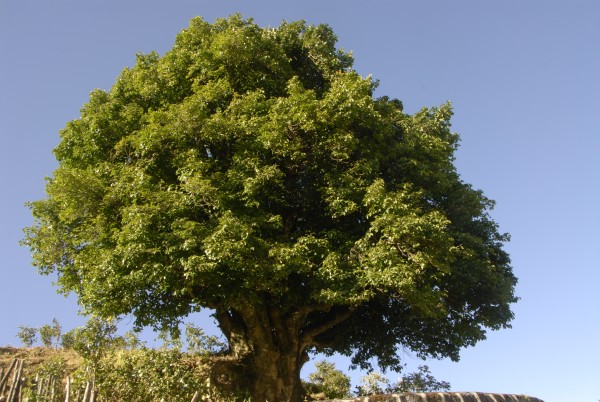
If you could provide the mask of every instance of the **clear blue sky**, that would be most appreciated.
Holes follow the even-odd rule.
[[[516,314],[512,329],[491,333],[487,341],[463,352],[461,362],[427,361],[435,377],[451,382],[454,391],[525,393],[552,402],[594,402],[600,399],[600,225],[600,0],[408,1],[205,1],[101,0],[94,1],[0,0],[0,168],[2,192],[0,199],[0,345],[17,344],[18,325],[40,326],[56,317],[66,329],[79,325],[85,320],[77,315],[76,299],[58,296],[50,278],[38,276],[31,266],[28,251],[18,245],[24,227],[32,222],[24,202],[44,197],[44,179],[57,167],[51,151],[58,144],[58,131],[70,120],[77,117],[92,88],[109,89],[123,67],[133,65],[136,52],[168,51],[176,34],[197,14],[209,21],[238,12],[262,25],[278,26],[281,20],[304,19],[311,23],[329,23],[339,37],[339,47],[354,51],[356,70],[363,75],[371,74],[382,82],[377,93],[402,99],[408,112],[452,100],[454,107],[453,129],[463,137],[456,163],[463,178],[498,202],[492,215],[513,238],[508,247],[519,282],[517,291],[522,300],[513,307]],[[406,353],[409,372],[423,363]],[[339,368],[347,368],[342,359],[336,359]],[[361,373],[352,373],[355,385]]]

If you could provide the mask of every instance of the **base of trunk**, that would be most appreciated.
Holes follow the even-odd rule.
[[[274,381],[263,381],[262,376],[253,383],[251,391],[252,400],[255,402],[261,401],[270,402],[302,402],[304,399],[304,390],[299,379],[297,382],[291,383],[287,382],[282,379],[277,379]]]
[[[245,401],[250,397],[253,402],[300,402],[304,401],[305,392],[299,377],[299,368],[286,368],[282,361],[274,359],[269,361],[257,362],[249,356],[243,362],[232,356],[225,356],[214,359],[210,364],[210,387],[215,389],[218,395],[229,400]]]
[[[262,308],[242,306],[237,308],[217,309],[215,315],[223,332],[227,338],[232,356],[236,358],[243,369],[242,377],[237,377],[242,380],[243,386],[251,396],[253,402],[302,402],[304,398],[304,391],[300,379],[300,371],[307,358],[305,347],[299,336],[299,325],[301,314],[289,314],[285,315],[277,308]]]

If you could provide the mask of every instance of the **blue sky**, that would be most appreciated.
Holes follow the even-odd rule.
[[[56,317],[67,329],[85,322],[77,313],[76,299],[57,295],[51,278],[39,276],[31,266],[27,249],[18,246],[22,228],[31,224],[31,217],[23,203],[44,197],[44,179],[57,167],[51,151],[58,144],[58,131],[70,120],[77,117],[92,88],[109,89],[122,69],[134,63],[136,53],[154,50],[162,54],[172,46],[176,34],[197,14],[209,21],[238,12],[262,25],[277,26],[283,20],[305,19],[310,23],[329,23],[339,37],[339,46],[354,53],[356,70],[362,75],[371,74],[381,82],[377,94],[400,98],[409,112],[451,100],[454,108],[453,128],[463,139],[455,161],[463,178],[498,202],[492,216],[513,239],[507,247],[519,282],[517,292],[521,299],[513,308],[516,315],[512,329],[491,333],[487,340],[463,352],[461,362],[427,361],[436,378],[451,382],[453,390],[530,394],[550,402],[594,402],[600,399],[600,264],[599,260],[600,138],[600,2],[593,0],[416,1],[260,1],[169,1],[138,0],[66,1],[0,0],[0,168],[2,192],[0,199],[0,345],[17,344],[18,325],[41,326]],[[423,362],[405,353],[410,372]],[[346,369],[347,361],[337,358],[338,368]],[[351,373],[356,384],[362,372]]]

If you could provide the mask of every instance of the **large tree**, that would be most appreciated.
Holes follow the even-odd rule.
[[[400,100],[372,96],[377,83],[352,71],[352,56],[335,47],[336,37],[328,25],[308,26],[303,22],[283,23],[277,28],[260,28],[250,20],[235,16],[209,23],[197,17],[177,37],[173,49],[161,57],[155,53],[137,56],[136,66],[124,70],[110,91],[94,90],[79,119],[67,123],[55,152],[59,165],[46,186],[47,198],[30,204],[36,222],[26,230],[26,240],[40,273],[56,273],[61,291],[76,294],[84,312],[105,316],[134,315],[137,326],[172,327],[191,312],[211,308],[229,344],[230,353],[243,368],[255,401],[299,401],[303,392],[298,373],[312,351],[352,355],[355,363],[364,367],[374,358],[382,368],[399,368],[398,348],[410,349],[420,356],[458,358],[460,349],[484,339],[486,330],[509,326],[516,281],[503,245],[507,239],[488,214],[494,203],[461,179],[453,163],[459,137],[450,131],[451,106],[424,109],[413,115],[404,114]]]

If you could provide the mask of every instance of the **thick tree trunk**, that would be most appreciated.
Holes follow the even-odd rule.
[[[216,316],[225,335],[229,342],[231,352],[236,359],[244,364],[244,379],[247,383],[247,390],[251,395],[254,402],[303,402],[304,392],[300,379],[300,371],[307,360],[306,347],[301,341],[299,335],[299,325],[295,317],[282,317],[280,312],[276,309],[261,309],[246,307],[234,309],[217,309]]]
[[[253,365],[252,370],[252,379],[250,392],[254,401],[271,401],[269,402],[281,401],[292,402],[303,401],[304,391],[300,379],[300,373],[303,363],[300,363],[296,357],[290,354],[285,355],[278,351],[262,351],[252,358]]]

